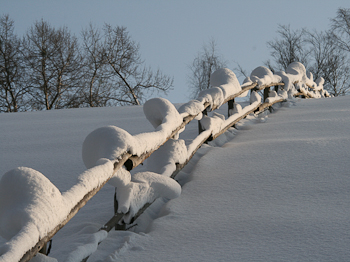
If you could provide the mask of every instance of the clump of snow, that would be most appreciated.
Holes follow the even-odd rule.
[[[170,177],[176,169],[176,163],[180,163],[180,164],[184,163],[187,159],[187,148],[184,140],[180,139],[180,140],[170,139],[150,156],[147,160],[147,166],[149,171],[153,172]]]
[[[102,158],[113,160],[117,160],[123,153],[128,152],[134,155],[140,155],[155,149],[165,142],[166,138],[171,135],[176,128],[182,124],[183,119],[178,112],[173,104],[167,100],[162,98],[155,98],[147,101],[144,106],[143,109],[147,119],[149,120],[156,130],[153,132],[143,133],[133,136],[126,131],[116,126],[108,126],[99,128],[90,133],[83,142],[82,155],[85,166],[88,168],[95,166],[97,161]],[[183,129],[178,132],[179,134]]]
[[[272,73],[271,70],[264,66],[259,66],[252,71],[250,76],[250,80],[259,84],[257,85],[267,85],[272,83],[276,83],[281,81],[281,77]]]
[[[80,246],[68,255],[67,259],[64,261],[69,262],[74,262],[81,261],[92,254],[92,253],[96,251],[99,243],[105,239],[106,239],[108,235],[107,231],[103,230],[101,230],[89,236],[89,243]]]
[[[276,91],[274,90],[270,90],[268,96],[271,97],[277,97],[278,95]]]
[[[261,103],[261,99],[262,99],[260,95],[255,91],[253,91],[250,95],[250,103],[252,104],[256,102]]]
[[[306,84],[311,87],[314,88],[316,87],[316,82],[315,84],[313,77],[314,79],[312,72],[307,72],[306,76],[307,76],[306,80]]]
[[[42,238],[56,226],[66,214],[67,210],[60,192],[44,175],[37,171],[30,168],[23,167],[19,167],[4,174],[0,181],[0,232],[1,236],[10,241],[1,247],[0,252],[0,261],[19,261],[26,251],[32,248],[40,238]]]
[[[250,78],[249,76],[245,78],[241,86],[242,89],[253,84],[254,83]],[[247,91],[238,96],[239,97],[246,97],[248,95],[249,91],[248,89]]]
[[[241,87],[237,78],[235,74],[230,69],[226,68],[221,68],[212,73],[210,77],[210,85],[213,87],[218,87],[222,89],[223,93],[225,99],[232,95],[241,91]]]
[[[285,99],[289,98],[288,97],[288,95],[286,91],[282,89],[278,90],[278,94],[276,91],[272,90],[269,92],[269,96],[266,100],[265,102],[270,103],[271,103],[282,98]]]
[[[278,91],[278,95],[283,98],[286,99],[288,99],[288,92],[287,91],[283,89],[279,89]]]
[[[307,72],[307,78],[308,78],[310,82],[314,82],[313,77],[313,73],[311,72]]]
[[[96,165],[96,163],[99,159],[104,158],[111,160],[115,160],[125,152],[129,150],[134,147],[136,142],[132,135],[122,129],[115,126],[105,126],[97,129],[90,133],[85,139],[83,143],[82,150],[82,155],[83,161],[86,167],[90,168]]]
[[[126,170],[124,166],[123,167],[117,170],[113,176],[107,183],[117,188],[119,188],[125,186],[129,184],[131,180],[131,176],[130,172]]]
[[[232,112],[233,114],[238,113],[238,114],[242,112],[242,106],[240,104],[236,103],[234,103],[234,107]]]
[[[139,149],[134,149],[134,154],[138,154],[151,151],[157,148],[162,145],[165,141],[172,133],[176,129],[182,124],[183,120],[179,113],[171,102],[163,98],[155,98],[147,101],[143,107],[143,111],[147,118],[155,128],[155,132],[142,133],[134,136],[135,139],[139,142],[138,145]],[[180,129],[175,136],[178,137],[180,132],[184,131],[184,128]]]
[[[143,206],[147,203],[152,203],[156,199],[160,197],[167,199],[173,199],[178,197],[181,193],[181,186],[172,178],[155,173],[151,172],[140,172],[132,175],[132,181],[130,184],[130,197],[128,201],[130,205],[129,213],[125,216],[124,220],[128,223]],[[124,203],[120,203],[118,198],[118,205]]]
[[[109,182],[112,186],[116,187],[118,206],[118,212],[125,214],[129,212],[128,219],[131,219],[144,204],[150,203],[155,199],[159,197],[163,197],[171,199],[180,195],[181,189],[179,190],[178,185],[174,180],[170,178],[171,174],[176,170],[176,163],[184,163],[187,159],[187,149],[184,140],[178,140],[170,139],[147,159],[148,173],[137,173],[131,176],[130,172],[123,167],[116,172]]]
[[[278,72],[277,71],[275,75],[277,75],[281,77],[281,81],[285,84],[284,85],[283,89],[287,91],[294,89],[295,89],[294,84],[300,81],[300,79],[299,75],[287,74],[286,72],[282,71]]]
[[[202,112],[204,109],[204,104],[197,100],[192,100],[182,105],[181,106],[178,110],[179,113],[182,118],[183,118],[190,115],[197,115],[196,120],[200,120],[202,117]]]
[[[291,62],[293,63],[289,64],[286,70],[286,73],[293,75],[297,77],[299,81],[306,83],[308,79],[306,75],[306,69],[304,65],[302,63],[298,62]]]
[[[323,77],[319,77],[315,82],[316,85],[315,90],[319,91],[323,90],[323,86],[325,81]]]
[[[242,88],[244,86],[246,86],[250,85],[254,83],[248,75],[244,80],[242,84]]]
[[[222,104],[224,101],[224,95],[222,89],[218,87],[211,87],[213,88],[202,90],[199,94],[197,100],[201,102],[200,103],[204,104],[205,102],[209,102],[211,108],[219,108]]]
[[[212,117],[206,116],[204,116],[200,122],[201,125],[204,130],[212,130],[212,133],[216,133],[221,130],[224,119],[225,121],[225,116],[222,115],[218,113],[214,112]]]
[[[32,262],[58,262],[58,260],[54,258],[50,257],[40,253],[38,253],[29,261]]]
[[[296,90],[295,89],[291,89],[287,91],[288,97],[288,99],[293,99],[294,97],[295,92],[296,94]]]
[[[17,261],[43,237],[50,232],[65,219],[73,207],[90,191],[108,179],[112,175],[113,169],[113,163],[107,159],[100,159],[97,163],[98,165],[82,173],[78,178],[78,182],[70,189],[62,194],[46,177],[39,172],[30,168],[22,167],[17,168],[6,173],[0,180],[0,233],[5,239],[12,239],[0,248],[0,261]]]
[[[179,114],[175,107],[171,102],[166,99],[162,98],[154,98],[145,102],[143,109],[145,115],[148,120],[153,126],[156,129],[162,125],[163,125],[167,124],[171,122],[175,122],[175,125],[179,125],[181,124],[183,119],[182,118]]]
[[[23,167],[19,167],[4,174],[0,181],[0,235],[9,240],[21,231],[26,231],[28,224],[33,224],[35,227],[33,234],[39,237],[43,237],[51,229],[51,225],[57,223],[57,218],[53,214],[62,209],[62,196],[60,192],[44,175],[37,171],[30,168]]]

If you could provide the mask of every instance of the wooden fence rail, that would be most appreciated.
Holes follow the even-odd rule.
[[[248,85],[244,85],[240,91],[225,98],[223,104],[228,103],[228,116],[220,130],[216,131],[200,129],[199,134],[195,139],[195,147],[192,148],[189,155],[184,163],[176,163],[176,169],[170,177],[175,178],[179,171],[190,161],[193,156],[202,145],[204,143],[215,139],[241,120],[251,114],[261,112],[275,104],[286,101],[285,98],[279,97],[271,102],[266,101],[271,87],[283,86],[284,82],[272,82],[268,84],[260,85],[256,83],[252,83]],[[160,145],[155,147],[151,150],[140,155],[133,155],[129,152],[125,152],[115,161],[112,175],[93,189],[85,194],[83,198],[71,209],[67,217],[57,225],[44,237],[38,241],[34,247],[27,251],[19,261],[24,262],[28,261],[40,251],[46,254],[46,243],[84,206],[108,181],[123,165],[129,171],[141,164],[156,150],[167,141],[172,138],[189,123],[202,113],[206,113],[210,106],[212,111],[217,109],[217,105],[212,105],[206,101],[203,104],[204,111],[193,115],[184,116],[182,123],[173,130],[168,135]],[[257,101],[243,109],[247,109],[244,113],[231,115],[230,109],[233,109],[234,99],[238,97],[249,90],[254,91],[263,91],[263,102]],[[117,213],[117,209],[115,209],[115,215],[99,230],[104,230],[108,232],[113,228],[119,227],[121,229],[125,229],[127,225],[123,221],[125,214],[121,213]],[[131,220],[131,223],[141,215],[155,200],[150,203],[146,203],[136,214]],[[297,96],[312,97],[311,93],[300,91],[293,95]]]

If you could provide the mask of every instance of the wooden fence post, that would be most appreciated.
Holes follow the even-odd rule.
[[[231,99],[233,100],[229,100],[228,103],[228,117],[232,116],[231,115],[231,112],[230,111],[234,109],[234,107],[235,99]]]
[[[263,102],[267,101],[266,100],[269,96],[270,87],[268,87],[264,89],[264,97]]]
[[[200,120],[198,120],[198,132],[199,134],[203,132],[204,130],[202,127],[201,122],[200,124]],[[201,113],[206,116],[208,115],[207,108]]]

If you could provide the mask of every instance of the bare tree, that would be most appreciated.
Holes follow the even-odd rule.
[[[81,91],[83,99],[82,103],[91,107],[96,107],[107,106],[109,101],[113,95],[112,91],[111,84],[108,80],[108,66],[105,53],[106,53],[102,37],[103,37],[99,29],[95,28],[91,23],[87,28],[82,31],[83,42],[82,45],[83,45],[82,49],[84,60],[84,87]]]
[[[347,8],[339,8],[337,12],[337,16],[331,20],[332,25],[331,23],[332,30],[339,46],[341,48],[346,51],[350,52],[350,8],[346,9]]]
[[[148,67],[144,67],[144,62],[141,58],[139,51],[139,45],[134,42],[129,35],[125,27],[113,27],[106,23],[103,29],[104,35],[104,46],[106,63],[109,65],[109,79],[113,87],[114,94],[109,98],[117,103],[115,104],[128,105],[140,105],[147,95],[155,91],[165,93],[170,90],[173,84],[173,79],[170,77],[163,74],[158,70],[154,72]]]
[[[189,67],[191,73],[189,76],[189,82],[190,88],[192,92],[190,97],[196,98],[201,91],[210,88],[210,75],[216,70],[221,68],[226,67],[227,62],[222,58],[222,56],[217,53],[217,46],[215,40],[211,39],[209,43],[203,46],[203,48],[197,55],[194,59],[192,63]]]
[[[29,30],[24,38],[23,49],[27,69],[29,72],[29,78],[28,80],[31,84],[31,88],[30,93],[32,97],[32,109],[37,110],[45,109],[48,110],[55,108],[76,107],[80,105],[76,103],[76,93],[80,83],[81,77],[80,73],[81,64],[81,60],[78,43],[76,37],[72,36],[66,27],[61,28],[57,30],[42,20],[35,23]]]
[[[305,41],[305,30],[291,30],[289,25],[287,26],[283,25],[279,25],[278,34],[279,38],[268,42],[267,45],[271,50],[271,55],[276,65],[276,67],[269,61],[266,62],[266,65],[270,68],[276,68],[280,70],[286,70],[289,64],[293,62],[300,62],[307,67],[308,56],[309,52],[306,48]]]
[[[21,46],[21,42],[14,33],[14,22],[10,19],[8,15],[3,15],[0,19],[0,112],[16,112],[22,110],[26,110],[25,104],[27,89],[22,80],[23,79],[24,69],[22,65],[22,58],[20,50]]]
[[[350,65],[347,53],[338,45],[337,38],[334,33],[330,31],[320,32],[315,31],[307,33],[307,40],[311,47],[311,51],[310,58],[313,62],[309,69],[314,74],[314,78],[323,77],[325,81],[324,88],[325,89],[335,96],[348,94],[350,87]]]

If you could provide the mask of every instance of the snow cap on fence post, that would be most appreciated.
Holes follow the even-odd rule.
[[[161,124],[168,124],[168,125],[172,123],[175,126],[179,126],[182,122],[182,118],[175,107],[171,102],[166,99],[162,98],[153,98],[147,101],[146,101],[143,107],[143,110],[145,115],[148,120],[153,126],[156,130]]]
[[[22,234],[28,233],[32,235],[35,242],[40,238],[44,237],[46,233],[52,229],[52,226],[58,224],[60,211],[64,210],[63,201],[61,193],[56,186],[52,184],[50,180],[41,173],[33,169],[25,167],[18,167],[4,174],[0,181],[0,235],[9,240],[22,230]]]
[[[250,77],[251,81],[256,82],[257,82],[259,86],[272,83],[274,79],[274,76],[270,69],[264,66],[259,66],[252,71]]]
[[[162,98],[154,98],[149,100],[144,104],[143,109],[145,115],[148,120],[153,126],[157,131],[162,130],[170,132],[176,129],[182,124],[183,120],[179,113],[175,107],[171,102],[166,99]],[[176,136],[177,136],[184,130],[180,130]]]
[[[232,95],[241,91],[241,87],[237,78],[233,71],[227,68],[220,68],[211,74],[210,79],[210,85],[213,87],[217,87],[221,88],[223,92],[224,98],[225,99]]]
[[[91,168],[95,166],[97,161],[102,158],[105,158],[113,161],[119,158],[122,154],[126,152],[132,148],[137,148],[136,141],[133,136],[126,131],[118,127],[114,126],[106,126],[97,129],[91,132],[85,139],[83,143],[82,150],[82,157],[86,168]]]
[[[306,74],[306,69],[304,65],[302,63],[298,62],[291,62],[293,63],[289,64],[286,70],[286,73],[289,74],[293,75],[298,77],[298,81],[305,83],[307,82],[308,78]]]

